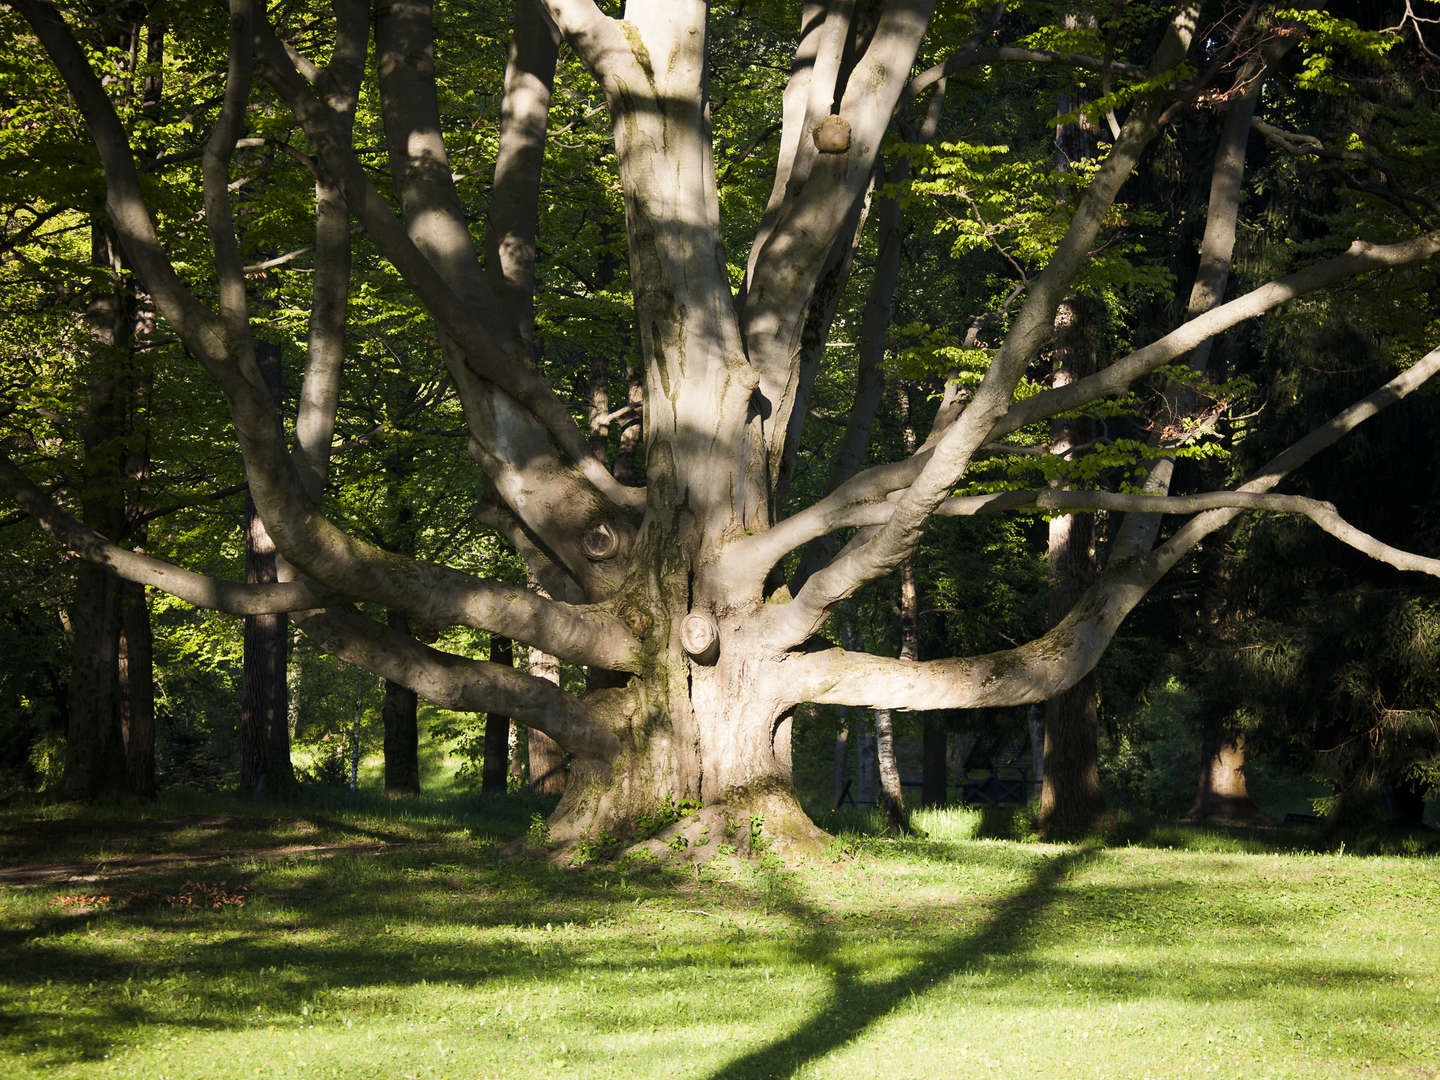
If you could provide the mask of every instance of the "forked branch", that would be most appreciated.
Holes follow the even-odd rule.
[[[1281,479],[1388,406],[1400,400],[1440,372],[1440,349],[1435,350],[1374,392],[1349,407],[1275,457],[1238,490],[1241,497],[1227,505],[1197,514],[1150,553],[1112,563],[1053,630],[1019,647],[977,657],[911,662],[837,650],[787,656],[776,684],[790,701],[910,709],[967,708],[1022,704],[1045,700],[1068,688],[1094,668],[1124,618],[1159,579],[1203,539],[1229,522],[1241,511],[1245,496],[1269,493]],[[1391,549],[1347,525],[1340,530],[1363,551],[1368,545],[1388,563],[1434,575],[1439,561]],[[1308,508],[1294,504],[1292,510],[1306,513]]]

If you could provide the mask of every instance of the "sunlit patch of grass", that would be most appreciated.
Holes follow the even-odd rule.
[[[127,822],[153,846],[195,847],[233,836],[255,847],[275,839],[344,842],[372,835],[387,841],[361,854],[304,854],[130,873],[116,886],[103,881],[0,888],[0,1076],[23,1077],[653,1077],[1066,1076],[1426,1077],[1440,1066],[1440,860],[1179,847],[1064,845],[984,839],[984,815],[964,809],[916,814],[925,837],[896,837],[857,827],[833,857],[797,866],[720,857],[699,869],[617,863],[567,871],[501,857],[499,842],[522,831],[535,806],[523,800],[390,805],[364,799],[248,816],[244,825],[152,829],[176,814],[69,815],[68,823],[125,841]],[[244,903],[216,909],[168,905],[192,880]],[[65,905],[67,895],[142,892],[145,902]]]

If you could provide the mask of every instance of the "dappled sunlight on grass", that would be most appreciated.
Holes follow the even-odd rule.
[[[208,847],[218,835],[239,835],[253,849],[226,863],[143,868],[91,882],[0,886],[0,1071],[9,1076],[405,1077],[554,1075],[695,1078],[985,1075],[1278,1076],[1424,1075],[1440,1058],[1440,928],[1435,922],[1440,866],[1435,860],[1054,845],[978,839],[968,811],[946,811],[922,820],[926,838],[852,834],[830,860],[792,866],[722,857],[697,870],[630,860],[573,871],[501,858],[496,840],[524,828],[525,813],[490,831],[469,814],[394,819],[365,804],[234,827],[197,823],[149,834],[151,849]],[[374,849],[269,858],[259,848],[267,842],[335,843],[384,834]],[[176,896],[243,897],[224,909],[174,906]]]

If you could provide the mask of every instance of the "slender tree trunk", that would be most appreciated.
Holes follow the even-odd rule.
[[[904,831],[908,829],[908,816],[904,804],[902,787],[895,755],[894,738],[893,711],[886,709],[876,709],[874,718],[876,733],[875,741],[879,787],[879,802],[886,828]]]
[[[512,721],[508,726],[509,753],[508,784],[518,789],[525,785],[528,754],[522,753],[521,741],[524,730],[517,724]]]
[[[1030,798],[1037,801],[1041,798],[1044,780],[1044,749],[1045,727],[1043,706],[1031,705],[1028,714],[1028,727],[1031,751],[1032,780]]]
[[[892,710],[878,709],[875,715],[877,756],[882,809],[887,828],[909,831],[909,816],[904,803],[902,787],[895,755]],[[918,597],[913,560],[907,557],[900,566],[899,608],[901,645],[898,658],[911,661],[918,660]],[[916,443],[908,393],[905,387],[897,385],[895,391],[902,435],[907,452],[913,453]]]
[[[482,792],[503,794],[508,788],[507,773],[510,759],[511,721],[508,716],[492,713],[486,716],[484,732],[484,753],[482,777]],[[490,661],[507,666],[513,666],[514,648],[511,639],[492,633],[490,640]]]
[[[877,804],[877,756],[876,735],[862,731],[857,738],[857,770],[855,790],[855,801],[859,804],[868,806]]]
[[[616,458],[612,472],[620,483],[631,486],[641,483],[640,469],[637,456],[643,432],[643,413],[644,393],[643,374],[638,365],[627,363],[627,404],[630,409],[621,424]]]
[[[289,742],[287,673],[289,622],[286,614],[252,615],[245,618],[240,725],[241,741],[241,787],[249,794],[272,794],[290,787],[294,781]],[[247,494],[245,531],[247,583],[265,583],[277,581],[276,549]],[[279,402],[281,382],[280,352],[277,345],[256,341],[256,359],[274,401]]]

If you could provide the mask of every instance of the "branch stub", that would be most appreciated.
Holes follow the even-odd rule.
[[[582,548],[586,557],[594,562],[614,557],[619,548],[619,537],[615,529],[605,522],[599,522],[586,529],[582,539]]]
[[[692,611],[683,618],[681,625],[681,645],[685,652],[696,662],[707,666],[716,663],[719,653],[718,626],[714,617],[709,612]]]
[[[823,154],[840,154],[848,151],[851,144],[851,127],[844,118],[836,113],[827,116],[816,125],[812,134],[817,149]]]

